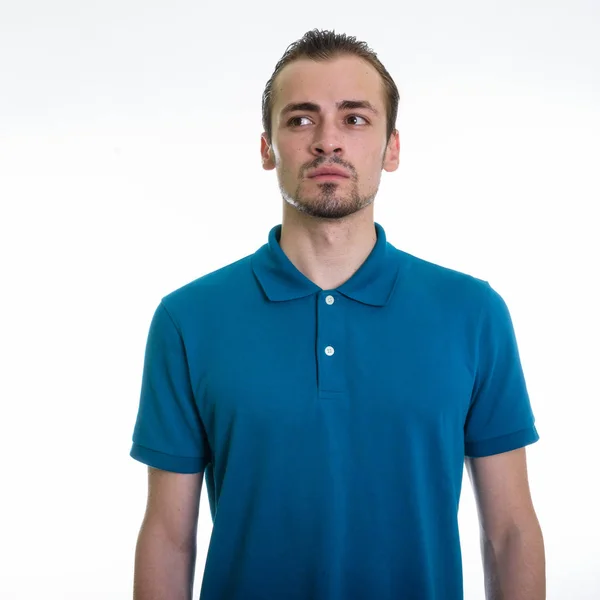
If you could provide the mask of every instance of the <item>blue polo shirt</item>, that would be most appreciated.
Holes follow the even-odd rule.
[[[131,457],[155,468],[182,473],[204,473],[213,523],[200,600],[459,600],[463,598],[462,563],[457,516],[465,456],[478,457],[514,450],[538,440],[510,315],[503,298],[485,281],[426,261],[395,248],[387,241],[383,227],[375,222],[377,240],[371,254],[351,278],[336,289],[322,290],[296,269],[279,246],[281,224],[271,228],[267,243],[253,254],[191,282],[162,298],[150,324]]]

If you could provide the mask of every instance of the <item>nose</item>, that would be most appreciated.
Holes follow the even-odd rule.
[[[340,155],[342,152],[342,148],[338,143],[334,142],[317,142],[313,144],[312,149],[313,153],[320,155]]]

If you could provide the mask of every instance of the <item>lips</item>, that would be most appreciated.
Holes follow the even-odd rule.
[[[307,177],[311,178],[323,175],[332,175],[344,177],[348,177],[348,173],[344,170],[340,168],[332,167],[321,167],[311,172]]]

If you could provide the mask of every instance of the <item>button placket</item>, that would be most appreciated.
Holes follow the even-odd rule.
[[[346,391],[346,381],[344,365],[339,362],[344,353],[342,349],[344,344],[344,318],[341,298],[334,291],[322,291],[317,304],[317,344],[315,348],[317,360],[317,379],[319,391],[323,399],[340,399],[340,394]]]
[[[331,346],[327,346],[325,349],[325,354],[326,352],[327,356],[331,356],[335,353],[335,349]],[[335,301],[334,297],[330,294],[326,296],[325,300],[328,305],[333,305]]]

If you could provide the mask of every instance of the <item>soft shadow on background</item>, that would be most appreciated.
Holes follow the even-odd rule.
[[[146,467],[128,457],[140,390],[144,347],[152,314],[162,296],[189,281],[251,253],[266,242],[270,228],[281,221],[281,200],[274,171],[262,171],[260,159],[261,93],[286,46],[314,27],[352,34],[374,49],[399,86],[400,169],[383,175],[374,213],[393,245],[418,256],[487,280],[504,297],[511,311],[541,441],[527,448],[531,492],[545,538],[549,600],[590,600],[600,598],[597,441],[600,360],[598,178],[600,126],[600,6],[592,1],[479,3],[473,1],[302,6],[268,2],[260,6],[115,0],[91,5],[65,1],[8,3],[0,9],[0,245],[2,255],[0,429],[4,481],[0,515],[0,597],[8,599],[123,600],[132,596],[134,547],[146,503]],[[460,510],[466,600],[482,599],[483,583],[477,516],[471,487],[465,471]],[[201,499],[195,598],[199,592],[211,527],[206,489]]]

